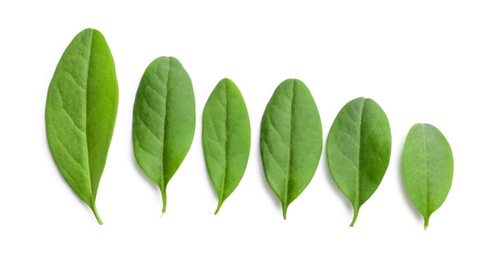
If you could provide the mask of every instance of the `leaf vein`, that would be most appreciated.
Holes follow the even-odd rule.
[[[157,90],[157,89],[152,86],[152,84],[146,84],[146,86],[152,90],[156,93],[157,93],[157,97],[158,95],[161,99],[165,100],[167,99],[163,96],[164,95]],[[156,73],[152,74],[163,84],[161,80],[160,80],[158,75]]]
[[[158,137],[156,135],[152,130],[147,124],[145,120],[141,117],[140,113],[137,113],[137,118],[141,121],[143,126],[156,138],[154,139],[161,143],[161,139]]]
[[[147,96],[142,96],[145,98],[143,98],[144,100],[144,104],[147,106],[148,110],[152,110],[158,117],[163,118],[163,117],[159,112],[155,110],[153,106],[151,105],[149,101],[146,97]]]
[[[78,161],[68,149],[58,138],[55,139],[63,149],[64,152],[69,155],[72,160],[85,172],[87,171],[81,162]]]

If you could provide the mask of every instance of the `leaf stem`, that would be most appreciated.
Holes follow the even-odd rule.
[[[163,216],[166,210],[166,188],[160,188],[162,197],[162,213],[161,217]]]
[[[99,215],[95,205],[94,205],[92,206],[91,207],[92,211],[96,219],[101,226],[103,223]]]
[[[287,211],[288,205],[284,203],[282,205],[283,217],[285,221],[287,216]]]
[[[350,225],[350,227],[353,227],[357,219],[359,212],[359,210],[360,208],[356,206],[354,208],[354,216],[352,221]]]
[[[221,200],[219,200],[217,208],[214,214],[214,215],[218,215],[217,214],[219,211],[223,203],[223,201]]]

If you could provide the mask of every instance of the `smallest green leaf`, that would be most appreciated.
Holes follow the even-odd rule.
[[[218,197],[219,201],[215,214],[217,214],[223,203],[236,188],[241,180],[246,168],[250,151],[251,135],[249,116],[245,102],[237,86],[229,79],[222,79],[217,85],[211,94],[206,104],[203,112],[202,135],[202,139],[205,159],[209,175]]]
[[[442,205],[446,198],[451,186],[453,175],[453,158],[451,148],[445,137],[435,126],[428,124],[415,124],[409,132],[405,142],[403,154],[403,173],[405,184],[411,199],[419,212],[423,216],[425,229],[428,227],[430,215],[434,212]]]

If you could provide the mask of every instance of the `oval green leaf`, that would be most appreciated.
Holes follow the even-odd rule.
[[[162,213],[166,212],[166,189],[167,185],[180,166],[191,146],[195,128],[195,105],[194,94],[190,77],[178,60],[173,57],[159,57],[150,64],[145,71],[136,94],[133,113],[133,126],[132,133],[135,158],[143,171],[151,180],[159,186],[162,195],[163,203]]]
[[[245,102],[237,86],[229,79],[222,79],[217,85],[211,94],[205,106],[203,113],[202,138],[205,159],[209,175],[218,197],[219,201],[215,214],[217,214],[223,203],[236,188],[243,176],[247,165],[250,150],[251,134],[249,117]]]
[[[410,130],[405,142],[403,154],[403,174],[407,190],[414,204],[424,219],[424,227],[427,228],[429,221],[430,215],[438,209],[444,202],[450,190],[453,176],[453,157],[450,145],[442,133],[435,127],[429,124],[415,124]]]
[[[103,35],[95,29],[86,29],[75,36],[63,54],[57,66],[49,87],[46,106],[46,127],[48,142],[54,160],[61,174],[74,191],[92,210],[98,222],[102,224],[95,205],[99,182],[103,172],[114,128],[118,104],[118,86],[113,58]]]
[[[261,154],[266,178],[273,191],[281,201],[284,219],[286,219],[287,208],[303,191],[311,180],[318,166],[322,150],[322,129],[320,117],[316,104],[309,90],[304,83],[297,79],[287,79],[278,86],[266,107],[262,121],[260,143]]]
[[[339,188],[350,201],[354,210],[354,216],[350,226],[354,225],[358,215],[360,208],[371,196],[380,184],[383,178],[389,164],[391,149],[391,135],[390,128],[387,116],[378,104],[371,99],[362,98],[358,98],[349,102],[341,109],[331,127],[327,141],[326,150],[329,168],[332,177]]]

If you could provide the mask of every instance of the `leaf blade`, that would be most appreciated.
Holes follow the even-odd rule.
[[[430,215],[434,212],[443,204],[450,190],[453,176],[453,160],[452,151],[450,145],[443,134],[435,126],[428,124],[415,124],[408,133],[404,147],[402,164],[403,168],[404,182],[413,203],[424,219],[424,225],[425,229],[428,227]]]
[[[337,185],[342,192],[351,202],[354,212],[354,216],[350,226],[355,224],[360,208],[372,195],[378,187],[383,178],[389,163],[391,148],[391,134],[387,116],[379,105],[371,99],[358,98],[349,102],[341,109],[331,127],[328,137],[326,150],[330,174]]]
[[[104,169],[116,119],[118,100],[118,86],[113,57],[103,35],[95,29],[86,29],[75,36],[64,52],[57,66],[50,84],[46,104],[46,129],[48,142],[52,155],[61,174],[72,189],[92,210],[98,222],[102,224],[96,209],[95,202],[99,183]]]
[[[277,87],[266,108],[262,120],[260,145],[262,160],[267,181],[276,195],[281,201],[284,219],[286,219],[287,208],[303,191],[310,182],[317,168],[322,150],[322,127],[318,109],[310,92],[304,83],[296,79],[289,79],[284,81]]]
[[[249,156],[251,140],[251,133],[249,117],[245,102],[237,86],[229,79],[222,79],[217,85],[210,96],[205,106],[203,113],[203,128],[202,137],[205,160],[210,178],[218,197],[219,201],[215,214],[217,214],[223,203],[236,188],[243,177],[247,164]]]
[[[166,212],[166,186],[181,165],[191,146],[195,128],[195,102],[191,79],[179,61],[173,57],[159,57],[150,63],[144,73],[138,88],[134,104],[132,134],[135,158],[141,169],[161,190],[163,202],[162,212]]]

